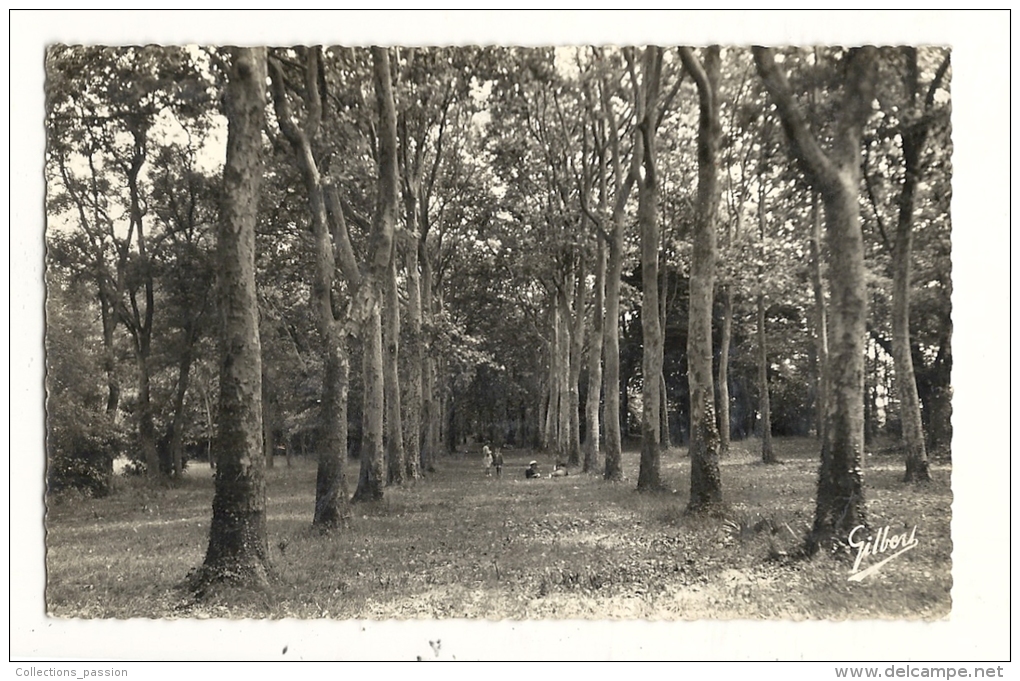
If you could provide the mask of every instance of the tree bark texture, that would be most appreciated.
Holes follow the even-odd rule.
[[[824,546],[847,547],[849,534],[857,525],[866,525],[866,506],[863,492],[864,410],[864,370],[867,303],[864,273],[864,252],[858,200],[861,171],[861,132],[871,113],[875,86],[876,48],[868,47],[851,50],[844,68],[844,90],[831,151],[826,154],[817,143],[793,97],[784,75],[777,69],[771,50],[754,48],[756,65],[778,110],[793,152],[810,184],[819,190],[825,208],[831,302],[829,337],[831,393],[822,448],[814,524],[806,546],[811,553]]]
[[[312,220],[315,268],[311,283],[310,300],[323,345],[324,376],[319,411],[319,429],[316,492],[312,525],[326,530],[348,524],[350,516],[346,475],[347,443],[347,409],[349,362],[345,337],[333,311],[332,293],[337,264],[327,202],[327,193],[315,159],[313,144],[319,126],[321,114],[318,90],[318,49],[308,49],[305,69],[307,117],[300,126],[293,120],[280,67],[275,61],[270,61],[276,117],[281,130],[293,149],[303,176]],[[355,266],[349,266],[347,273],[349,289],[357,289],[359,282]],[[334,221],[342,221],[342,215],[334,215]]]
[[[638,221],[640,236],[642,279],[642,402],[641,453],[637,486],[639,490],[655,490],[661,487],[660,468],[660,377],[662,369],[663,341],[659,315],[659,297],[658,254],[660,243],[658,219],[658,170],[656,166],[655,131],[662,58],[661,48],[649,46],[645,50],[642,87],[638,97],[638,125],[635,129],[634,153],[642,156],[643,177],[638,183]]]
[[[568,377],[569,427],[567,462],[574,467],[581,464],[580,417],[580,398],[579,387],[584,341],[587,272],[585,259],[582,252],[575,279],[575,289],[573,299],[573,309],[572,326],[570,330]]]
[[[400,485],[404,482],[407,462],[405,453],[402,423],[401,394],[399,371],[399,352],[400,321],[396,258],[396,245],[394,240],[394,252],[391,257],[385,282],[384,367],[384,375],[387,476],[388,483]]]
[[[196,584],[224,581],[259,586],[266,584],[270,571],[266,516],[266,493],[262,444],[261,404],[261,355],[254,267],[255,253],[255,227],[262,174],[261,151],[265,101],[266,57],[265,48],[235,49],[224,100],[228,123],[227,153],[223,176],[223,199],[218,238],[218,259],[220,266],[219,300],[221,313],[220,384],[216,439],[217,463],[209,544]]]
[[[605,421],[605,458],[604,479],[609,480],[622,480],[622,444],[620,414],[620,353],[619,338],[620,296],[622,272],[624,216],[621,209],[619,216],[614,209],[614,223],[609,246],[604,329],[604,378],[605,406],[603,414]]]
[[[555,454],[557,462],[566,463],[568,458],[571,419],[570,414],[570,390],[569,385],[570,363],[570,313],[572,293],[565,288],[569,285],[569,278],[565,278],[562,289],[557,297],[558,308],[557,323],[557,357],[556,366],[557,372],[555,378],[557,396]]]
[[[432,346],[431,339],[422,335],[423,374],[422,379],[422,416],[424,423],[424,434],[422,442],[421,465],[423,471],[432,473],[435,469],[435,459],[440,447],[441,439],[441,405],[437,375],[437,361],[430,350]],[[427,219],[427,210],[423,210],[422,232],[418,245],[418,255],[421,267],[421,282],[423,323],[431,327],[434,321],[433,302],[434,292],[432,263],[428,248],[428,239],[429,223]]]
[[[733,297],[730,285],[722,286],[721,296],[722,300],[722,318],[720,336],[720,355],[716,387],[718,398],[718,423],[720,447],[720,454],[724,455],[729,451],[731,435],[728,375],[730,348],[732,341]]]
[[[639,155],[632,154],[629,171],[625,179],[620,140],[619,124],[614,113],[608,85],[604,80],[601,85],[601,109],[607,124],[612,161],[614,195],[611,232],[609,236],[604,331],[604,379],[605,401],[604,415],[606,436],[604,479],[614,481],[622,480],[622,451],[620,379],[620,304],[624,251],[624,238],[627,221],[626,203],[638,175]]]
[[[385,451],[383,430],[384,426],[384,390],[382,332],[381,313],[377,305],[370,313],[365,331],[363,348],[364,403],[363,412],[361,462],[358,485],[354,497],[354,501],[375,501],[383,498],[383,490],[386,480]]]
[[[170,457],[170,471],[175,478],[179,479],[183,472],[184,464],[183,452],[184,446],[184,403],[190,380],[190,372],[193,359],[193,354],[190,344],[193,338],[191,329],[185,329],[185,336],[189,345],[182,353],[179,364],[177,386],[173,402],[173,412],[168,429],[169,431],[167,439]]]
[[[369,256],[365,283],[359,288],[359,299],[355,303],[354,320],[362,329],[365,391],[362,460],[358,486],[354,498],[359,501],[382,499],[385,480],[385,450],[383,440],[384,402],[384,366],[382,343],[382,325],[380,305],[384,282],[394,254],[393,244],[397,209],[398,183],[396,119],[388,48],[372,47],[374,87],[377,101],[379,150],[376,204],[369,239]]]
[[[760,411],[762,444],[761,455],[763,463],[769,464],[778,463],[772,444],[771,428],[772,430],[768,374],[768,361],[766,335],[765,297],[763,292],[759,292],[757,299],[757,338],[759,370],[758,375],[760,395],[759,407]]]
[[[903,437],[906,450],[904,478],[906,482],[931,480],[919,399],[910,343],[910,293],[914,203],[917,187],[922,171],[920,157],[927,139],[930,123],[929,113],[933,105],[935,92],[949,65],[949,53],[947,53],[933,79],[919,120],[903,125],[900,132],[904,169],[904,177],[899,196],[896,235],[893,251],[893,289],[892,312],[893,355]],[[917,85],[916,50],[906,48],[911,65],[912,94],[916,99]]]
[[[766,199],[767,193],[764,172],[767,159],[763,152],[759,169],[758,210],[759,238],[761,263],[758,269],[757,322],[756,330],[758,354],[759,410],[761,421],[762,462],[768,464],[778,463],[772,444],[771,405],[769,391],[767,343],[766,328],[766,306],[765,275],[767,222]]]
[[[704,65],[699,63],[689,48],[682,48],[681,55],[685,68],[692,74],[698,87],[700,107],[698,143],[698,182],[696,214],[692,238],[693,248],[690,288],[688,339],[688,377],[690,394],[691,426],[690,434],[691,488],[689,508],[692,512],[704,510],[723,501],[719,464],[720,442],[715,413],[715,392],[713,382],[712,322],[716,251],[716,219],[719,196],[716,165],[720,133],[718,90],[720,67],[720,51],[718,45],[705,49]]]
[[[816,431],[820,440],[824,440],[824,435],[829,391],[830,389],[828,377],[829,358],[826,307],[822,274],[822,209],[817,191],[812,191],[812,229],[809,242],[811,282],[814,301],[813,320],[815,348],[817,365],[816,388]]]
[[[406,474],[408,478],[413,480],[419,478],[423,469],[422,452],[423,429],[422,424],[423,398],[423,380],[426,359],[423,350],[421,289],[418,262],[418,248],[416,224],[409,224],[409,234],[414,240],[406,245],[405,264],[407,272],[408,306],[408,323],[406,333],[405,353],[407,372],[407,388],[408,402],[405,406],[405,420]],[[408,210],[413,214],[417,210]]]
[[[594,473],[600,465],[600,411],[602,384],[602,358],[604,327],[605,288],[606,270],[606,256],[604,240],[599,237],[597,245],[594,300],[591,330],[588,353],[588,387],[586,403],[586,421],[587,431],[584,450],[583,472]]]

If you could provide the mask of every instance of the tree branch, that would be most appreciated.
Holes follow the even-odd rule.
[[[792,152],[799,162],[805,174],[812,178],[821,186],[828,188],[837,186],[839,182],[837,170],[832,162],[823,151],[809,128],[807,121],[794,99],[786,77],[776,66],[772,49],[756,46],[752,50],[757,68],[769,93],[780,112],[780,119],[789,140]]]

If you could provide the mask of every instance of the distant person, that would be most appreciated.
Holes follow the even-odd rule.
[[[503,460],[503,455],[501,449],[497,448],[493,455],[493,464],[497,477],[501,477],[501,474],[504,461]]]
[[[493,453],[487,445],[482,448],[483,460],[483,466],[487,477],[491,476],[491,474],[493,463]]]
[[[529,479],[534,478],[541,478],[541,474],[539,470],[537,461],[532,460],[529,464],[525,471],[525,477]]]
[[[552,473],[551,472],[551,477],[564,477],[569,475],[568,471],[565,466],[563,466],[556,464]]]

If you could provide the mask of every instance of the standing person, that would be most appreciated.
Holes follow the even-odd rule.
[[[483,466],[487,477],[491,476],[491,471],[493,463],[493,457],[492,452],[488,446],[484,446],[482,451],[483,455]]]
[[[497,478],[502,476],[501,475],[503,464],[503,457],[501,449],[497,448],[493,456],[493,464],[495,468]]]

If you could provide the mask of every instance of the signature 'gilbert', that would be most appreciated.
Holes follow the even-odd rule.
[[[863,525],[858,525],[849,534],[849,545],[858,551],[848,581],[860,581],[871,574],[877,571],[884,565],[907,551],[916,547],[919,542],[916,538],[916,524],[909,533],[890,535],[890,526],[885,526],[872,536],[862,537],[868,529]],[[862,561],[869,556],[877,557],[889,551],[895,551],[878,562],[862,570],[860,568]]]

